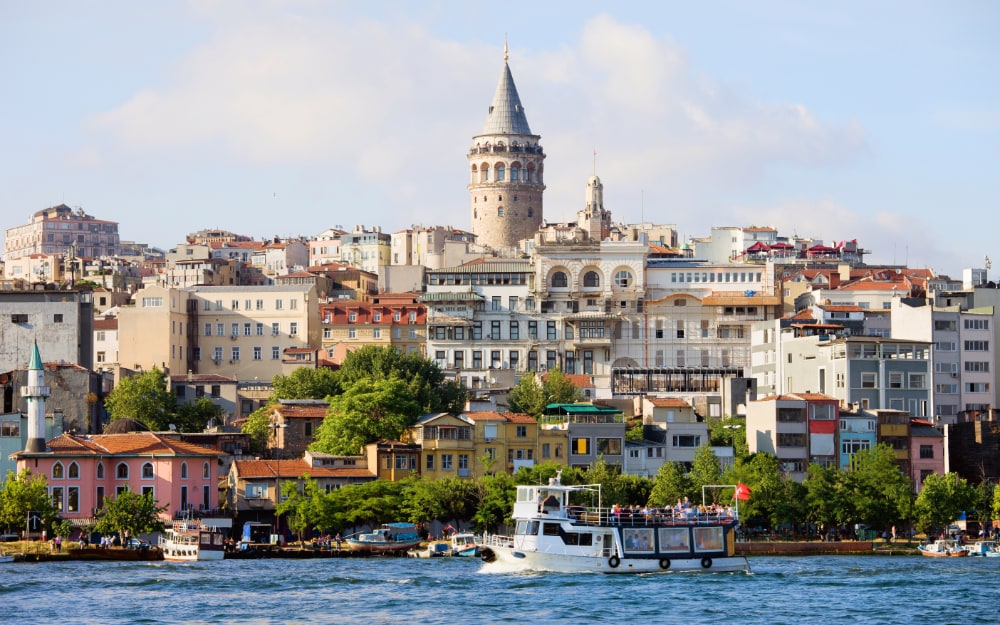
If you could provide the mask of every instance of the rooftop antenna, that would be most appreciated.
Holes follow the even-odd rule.
[[[596,161],[597,151],[595,147],[593,154],[593,175],[596,176]]]

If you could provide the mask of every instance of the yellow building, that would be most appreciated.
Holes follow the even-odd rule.
[[[464,416],[457,416],[446,413],[436,413],[423,416],[412,426],[405,431],[402,437],[403,442],[421,445],[421,454],[420,473],[427,479],[433,480],[450,477],[473,478],[472,465],[476,447],[473,439],[474,423]]]

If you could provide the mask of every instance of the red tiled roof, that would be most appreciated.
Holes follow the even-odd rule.
[[[650,403],[655,407],[665,407],[686,408],[690,408],[691,406],[685,399],[669,397],[665,398],[651,397],[653,398],[647,398]]]
[[[510,423],[537,424],[537,422],[534,417],[523,413],[500,413],[493,411],[478,411],[474,412],[466,412],[462,415],[475,422],[496,421],[502,421]]]
[[[856,305],[824,305],[820,307],[828,312],[863,312],[866,310]]]
[[[48,450],[56,454],[73,455],[110,454],[128,456],[138,455],[205,456],[220,456],[224,453],[216,450],[176,439],[165,438],[151,432],[134,432],[125,434],[113,434],[82,436],[65,433],[47,443]]]
[[[114,318],[105,318],[95,319],[93,322],[93,330],[97,331],[118,330],[118,320],[115,316]]]
[[[333,478],[337,477],[346,478],[364,478],[375,479],[376,475],[364,468],[348,467],[316,467],[311,465],[303,459],[294,459],[292,460],[238,460],[234,462],[238,476],[243,479],[267,478],[295,479],[304,474],[307,474],[314,478]]]
[[[279,404],[274,407],[274,411],[287,419],[292,418],[325,418],[328,409],[328,405],[285,405]]]

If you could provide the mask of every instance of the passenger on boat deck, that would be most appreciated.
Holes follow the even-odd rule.
[[[614,503],[612,507],[611,512],[613,522],[617,523],[620,521],[621,513],[621,507],[618,503]]]

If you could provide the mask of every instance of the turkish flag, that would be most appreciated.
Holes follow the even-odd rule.
[[[748,500],[751,492],[751,489],[746,485],[742,483],[738,483],[734,494],[735,498],[744,501]]]

